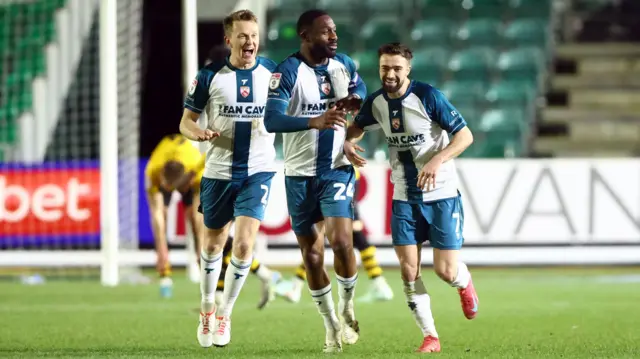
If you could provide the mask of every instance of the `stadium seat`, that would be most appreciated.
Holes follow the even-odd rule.
[[[478,124],[476,133],[481,140],[476,155],[483,157],[501,158],[506,157],[519,156],[523,151],[523,142],[526,137],[528,125],[523,111],[518,109],[513,108],[511,109],[493,109],[486,112],[482,115]]]
[[[441,46],[449,46],[451,38],[453,26],[453,22],[447,19],[435,19],[431,20],[421,20],[416,23],[411,32],[411,39],[415,49],[418,49],[422,47]]]
[[[463,12],[463,8],[460,6],[461,2],[454,0],[417,0],[416,3],[420,8],[420,14],[423,19],[434,19],[438,18],[442,19],[457,20],[461,19]]]
[[[439,47],[433,47],[431,48],[426,48],[413,53],[414,57],[412,61],[412,68],[410,76],[415,79],[435,85],[439,84],[442,79],[442,75],[447,65],[448,57],[448,53],[446,49]]]
[[[356,50],[356,45],[359,41],[358,36],[358,29],[352,25],[353,21],[348,19],[334,18],[334,22],[336,25],[336,30],[338,38],[338,45],[339,49],[338,51],[346,53],[350,53]]]
[[[473,107],[478,107],[480,103],[484,100],[483,96],[484,92],[484,83],[480,82],[464,81],[466,82],[450,81],[442,86],[441,90],[446,97],[456,106]]]
[[[466,104],[459,104],[452,100],[452,104],[456,109],[462,116],[466,121],[470,129],[474,132],[476,125],[479,121],[479,112],[476,106],[470,106]]]
[[[541,50],[537,48],[526,48],[524,47],[515,49],[502,53],[498,59],[498,68],[501,72],[501,75],[504,80],[528,81],[537,85],[539,76],[543,70],[544,58]]]
[[[366,86],[368,95],[369,95],[381,88],[381,81],[378,73],[366,73],[364,74],[360,74],[360,75]]]
[[[268,48],[271,49],[283,51],[290,49],[296,51],[299,47],[299,40],[296,29],[296,21],[275,21],[270,24],[268,32]]]
[[[491,19],[502,20],[507,12],[509,0],[475,0],[473,1],[463,1],[462,4],[463,9],[467,11],[467,17],[473,19]]]
[[[518,106],[525,108],[535,99],[535,89],[530,82],[522,81],[502,81],[491,86],[491,88],[485,93],[485,100],[495,106]]]
[[[492,109],[484,113],[481,117],[478,129],[481,131],[489,132],[518,133],[522,132],[527,122],[524,115],[524,111],[513,108],[507,109]]]
[[[379,61],[377,51],[372,50],[368,51],[358,52],[352,54],[351,57],[356,65],[356,68],[359,74],[378,74]]]
[[[358,1],[336,0],[317,0],[317,7],[326,11],[331,14],[332,17],[337,16],[353,16],[358,10],[358,8],[361,3]]]
[[[313,1],[305,0],[273,0],[273,8],[277,13],[279,18],[287,17],[296,18],[303,12],[311,6],[313,5]]]
[[[398,27],[398,21],[392,21],[381,18],[375,18],[368,21],[363,27],[360,35],[366,49],[376,50],[383,44],[393,42],[401,41],[400,30]]]
[[[515,20],[506,27],[504,35],[505,37],[511,45],[524,46],[534,46],[543,49],[547,49],[550,38],[549,23],[547,21],[536,19],[523,19],[519,20]]]
[[[511,7],[511,15],[514,19],[531,18],[544,19],[548,19],[551,17],[552,9],[552,0],[516,0],[509,3]]]
[[[370,14],[374,16],[383,16],[381,15],[397,17],[401,16],[405,13],[407,2],[403,0],[365,0],[364,4]],[[351,1],[345,0],[346,3]]]
[[[452,72],[456,80],[473,81],[488,81],[491,75],[491,72],[495,64],[496,56],[495,52],[493,49],[486,47],[473,47],[454,53],[449,62],[449,68]]]
[[[472,19],[467,21],[460,27],[456,33],[456,37],[458,41],[476,46],[499,46],[502,40],[501,33],[501,28],[502,24],[499,20],[491,19]]]

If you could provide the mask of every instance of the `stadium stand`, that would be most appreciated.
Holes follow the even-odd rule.
[[[0,55],[2,67],[0,71],[0,162],[5,161],[5,151],[13,147],[18,137],[18,119],[21,114],[32,109],[33,103],[33,96],[30,84],[34,78],[46,72],[46,62],[44,46],[55,38],[55,23],[54,14],[56,10],[64,5],[65,0],[43,0],[34,2],[14,3],[0,6]]]
[[[351,54],[358,67],[358,71],[367,84],[370,92],[376,91],[379,83],[376,50],[383,42],[400,41],[411,45],[415,50],[412,77],[428,82],[442,89],[467,119],[477,138],[473,150],[465,152],[465,156],[482,157],[516,157],[528,155],[531,138],[536,120],[536,102],[545,92],[550,61],[553,57],[552,14],[552,0],[418,0],[410,1],[388,0],[321,0],[304,2],[305,6],[317,6],[326,10],[336,19],[348,18],[349,22],[337,21],[340,51]],[[292,11],[285,11],[281,6],[292,6],[289,1],[281,0],[270,12],[270,31],[266,46],[272,59],[279,61],[298,48]],[[369,149],[368,155],[383,152],[385,147],[380,136],[363,144]],[[360,29],[356,35],[352,29]]]

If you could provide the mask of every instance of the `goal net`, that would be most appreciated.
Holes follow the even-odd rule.
[[[0,181],[0,270],[3,275],[27,275],[42,274],[63,277],[97,277],[108,253],[101,251],[102,230],[101,216],[114,216],[105,223],[118,223],[108,239],[118,253],[137,252],[141,168],[138,160],[139,134],[140,52],[141,46],[142,0],[0,0]],[[105,58],[101,54],[105,32],[100,26],[105,14],[100,8],[112,3],[117,30],[110,28],[115,53]],[[109,259],[122,269],[135,267],[140,263],[130,262],[118,255]],[[111,101],[104,102],[106,80],[110,86]],[[101,77],[101,66],[112,69],[108,78]],[[108,133],[103,132],[105,118],[113,124]],[[108,213],[101,209],[106,203],[116,208]],[[112,189],[106,198],[101,193],[106,188]],[[105,167],[105,157],[110,161],[111,167]],[[111,104],[105,114],[104,103]]]

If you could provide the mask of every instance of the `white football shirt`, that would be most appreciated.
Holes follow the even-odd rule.
[[[458,196],[458,180],[454,160],[450,160],[442,164],[436,176],[436,187],[425,192],[417,186],[417,178],[420,171],[429,160],[449,144],[449,134],[453,135],[466,126],[466,121],[440,91],[425,83],[412,80],[404,96],[393,100],[381,89],[367,98],[355,120],[355,124],[365,130],[369,130],[382,128],[385,134],[388,146],[392,171],[391,179],[394,184],[393,199],[415,203],[428,202]]]
[[[352,59],[343,54],[337,54],[334,58],[330,58],[326,65],[310,66],[299,53],[294,53],[277,66],[269,85],[268,110],[269,114],[274,110],[285,115],[300,118],[310,118],[320,116],[339,100],[346,97],[352,92],[362,98],[366,97],[366,87],[357,74]],[[309,129],[304,131],[283,133],[285,168],[285,176],[313,176],[338,167],[351,165],[342,152],[346,133],[344,127],[337,130],[323,130]]]
[[[259,172],[275,172],[275,159],[276,155],[274,145],[275,135],[267,132],[264,126],[264,118],[270,77],[277,64],[270,60],[262,57],[257,57],[255,66],[250,69],[239,69],[230,64],[228,59],[210,64],[201,69],[192,83],[185,101],[185,107],[197,113],[206,111],[208,116],[207,128],[220,133],[220,136],[209,142],[207,150],[204,177],[208,178],[229,180],[242,179]]]

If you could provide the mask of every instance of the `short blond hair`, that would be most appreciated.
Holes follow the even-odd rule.
[[[226,35],[230,34],[232,31],[234,22],[239,21],[252,21],[257,23],[258,21],[257,17],[252,11],[248,10],[238,10],[225,17],[223,21],[224,31]]]

